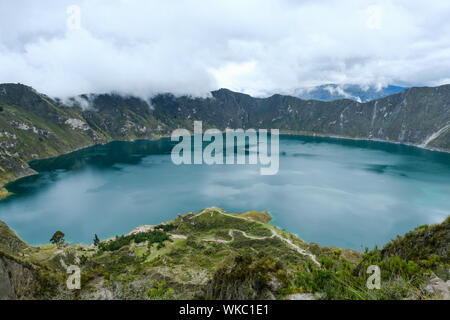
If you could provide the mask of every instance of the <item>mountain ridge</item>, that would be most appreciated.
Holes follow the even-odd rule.
[[[332,101],[344,98],[351,99],[360,102],[366,102],[382,98],[408,89],[408,87],[404,87],[389,85],[384,87],[368,86],[363,86],[355,84],[333,84],[331,83],[317,86],[301,88],[294,91],[294,95],[300,98],[308,100],[310,99],[324,101]]]

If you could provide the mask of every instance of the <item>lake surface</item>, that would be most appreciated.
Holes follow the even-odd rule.
[[[142,224],[155,224],[175,218],[177,214],[198,211],[206,207],[217,206],[231,212],[241,212],[251,210],[268,210],[274,217],[273,224],[296,234],[306,241],[358,250],[384,244],[395,237],[423,224],[442,222],[450,213],[450,154],[429,151],[411,147],[386,143],[299,136],[280,136],[280,168],[277,175],[263,177],[259,173],[259,165],[173,165],[170,155],[173,143],[166,139],[155,141],[115,142],[102,146],[95,146],[53,159],[35,161],[30,164],[41,174],[18,180],[7,187],[17,195],[0,202],[0,219],[6,222],[26,241],[32,244],[46,244],[56,230],[62,230],[69,242],[91,243],[95,233],[104,238],[126,233]]]

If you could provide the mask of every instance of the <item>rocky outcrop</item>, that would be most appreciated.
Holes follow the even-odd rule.
[[[20,239],[15,233],[15,232],[8,227],[4,222],[0,220],[0,250],[8,254],[12,255],[16,255],[20,253],[23,248],[27,247],[27,244]]]
[[[446,300],[450,300],[450,280],[444,281],[435,275],[433,274],[431,279],[430,279],[429,283],[424,289],[424,291],[433,296],[435,296],[440,299]]]
[[[320,299],[320,296],[318,295],[313,294],[309,293],[298,293],[294,294],[291,294],[287,296],[287,300],[316,300]]]
[[[36,281],[37,274],[33,266],[16,257],[18,255],[22,255],[21,250],[27,247],[27,244],[22,241],[4,222],[0,221],[0,300],[5,299],[29,299],[33,297],[35,293]]]
[[[0,252],[0,300],[11,299],[31,299],[35,298],[37,283],[37,272],[32,266],[4,253]]]

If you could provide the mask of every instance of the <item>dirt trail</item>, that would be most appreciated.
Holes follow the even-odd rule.
[[[232,239],[230,240],[226,240],[211,238],[205,238],[201,240],[205,241],[216,242],[225,243],[229,243],[233,241],[234,241],[234,232],[238,232],[242,233],[244,237],[255,240],[263,240],[267,239],[272,238],[276,235],[274,234],[271,235],[273,236],[259,237],[248,235],[245,231],[234,229],[230,229],[228,233],[229,235]]]
[[[283,241],[295,250],[300,254],[309,257],[314,263],[320,267],[320,263],[317,260],[315,255],[301,248],[295,244],[289,239],[285,238],[279,234],[273,229],[271,229],[272,235],[264,237],[257,237],[249,235],[245,232],[241,230],[234,229],[230,229],[228,234],[231,236],[231,240],[216,239],[212,238],[202,239],[204,241],[223,243],[229,243],[234,241],[234,232],[238,232],[242,233],[244,237],[255,240],[263,240],[271,238],[276,237]],[[224,215],[230,217],[238,219],[242,219],[248,221],[248,219],[241,217],[232,215],[225,213],[222,209],[215,207],[211,207],[213,208],[208,208],[203,210],[199,213],[191,217],[190,220],[197,217],[212,210]],[[256,221],[255,221],[257,223],[261,223]],[[212,211],[210,214],[212,215]]]

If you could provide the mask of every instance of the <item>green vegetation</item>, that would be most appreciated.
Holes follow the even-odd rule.
[[[287,273],[280,260],[262,253],[257,255],[249,253],[244,255],[238,255],[235,259],[231,267],[225,266],[218,270],[212,279],[207,285],[205,289],[206,293],[204,298],[209,299],[223,300],[256,299],[269,299],[274,298],[272,291],[277,291],[279,287],[283,287],[287,286],[289,282]]]
[[[152,300],[172,300],[176,298],[173,289],[167,287],[165,282],[163,281],[159,282],[159,283],[155,280],[153,280],[152,285],[152,287],[148,290],[147,294],[149,299]]]
[[[0,188],[0,200],[4,199],[5,198],[11,194],[4,188]],[[2,185],[2,181],[0,179],[0,185]]]
[[[265,223],[269,223],[270,222],[272,218],[270,214],[266,211],[261,212],[253,211],[249,211],[244,213],[238,213],[233,215],[235,215],[244,218],[248,219],[248,218],[252,220]]]
[[[96,233],[94,237],[93,244],[97,247],[98,247],[100,243],[100,240],[97,234]]]
[[[60,232],[59,230],[55,232],[50,240],[50,242],[57,245],[63,243],[64,241],[65,234],[61,231]]]
[[[4,223],[0,222],[0,260],[6,268],[1,270],[0,280],[16,286],[6,294],[8,298],[48,298],[93,299],[104,293],[106,298],[141,299],[239,297],[252,298],[284,298],[290,294],[309,292],[326,299],[382,299],[429,298],[422,291],[432,271],[446,281],[449,273],[449,217],[443,224],[421,227],[396,239],[381,249],[368,250],[363,254],[353,251],[308,244],[293,235],[267,224],[271,220],[268,213],[248,212],[241,214],[227,214],[216,207],[193,214],[181,215],[168,223],[157,226],[159,230],[102,241],[94,236],[94,247],[79,245],[63,247],[64,233],[55,233],[51,240],[55,245],[31,247],[22,241]],[[158,95],[152,101],[153,109],[145,102],[137,98],[114,95],[81,96],[92,108],[84,109],[75,102],[72,108],[21,84],[1,84],[0,101],[0,200],[10,194],[3,185],[20,177],[36,173],[26,165],[32,160],[56,156],[87,146],[101,144],[115,140],[131,140],[161,137],[180,127],[192,129],[193,120],[202,120],[204,128],[278,128],[283,132],[386,140],[419,145],[438,128],[444,128],[450,121],[450,109],[446,108],[450,95],[450,85],[433,88],[413,88],[399,94],[363,104],[348,100],[330,102],[305,101],[292,97],[277,95],[262,100],[223,89],[212,93],[212,98],[175,97],[171,95]],[[66,271],[61,261],[66,265],[80,263],[82,270],[82,289],[75,293],[65,291]],[[367,265],[380,265],[382,278],[380,290],[368,290],[365,286]],[[450,151],[450,129],[446,129],[426,146]],[[317,257],[320,267],[278,237],[272,237],[272,231]],[[168,231],[187,238],[171,238]],[[241,231],[230,236],[230,229]]]
[[[169,232],[174,230],[175,228],[176,230],[176,226],[172,224],[162,224],[155,226],[155,228],[156,230],[163,229],[164,232]]]
[[[450,240],[450,217],[447,217],[443,223],[428,226],[428,225],[421,226],[412,231],[407,233],[403,236],[399,236],[394,240],[387,244],[382,250],[380,254],[385,258],[395,255],[400,257],[403,259],[416,261],[423,267],[435,270],[439,267],[450,266],[450,250],[449,246]]]
[[[445,248],[447,221],[439,225],[423,226],[389,243],[382,249],[367,250],[363,253],[331,247],[321,247],[316,244],[308,244],[291,234],[261,221],[267,217],[267,212],[254,212],[245,215],[229,214],[218,208],[209,208],[196,213],[181,215],[169,222],[156,226],[156,230],[117,237],[110,240],[99,241],[98,246],[88,245],[58,246],[54,244],[36,247],[27,246],[5,225],[0,225],[0,236],[7,240],[8,246],[0,241],[0,262],[7,261],[8,269],[2,280],[16,276],[27,277],[25,288],[15,277],[16,291],[21,297],[34,298],[96,299],[100,298],[131,299],[285,299],[293,295],[306,294],[317,299],[427,299],[440,297],[424,290],[433,272],[445,280],[443,273],[449,270]],[[65,286],[66,272],[64,265],[75,264],[81,266],[82,290],[68,291]],[[366,270],[372,265],[380,266],[381,273],[381,290],[368,289],[366,285],[369,275]],[[320,265],[315,264],[309,255],[299,253],[297,247],[313,255]],[[421,254],[409,252],[421,247]],[[283,241],[280,237],[291,240],[292,244]],[[230,229],[235,231],[230,238]],[[423,239],[434,239],[430,243]],[[4,253],[5,248],[12,253]],[[394,247],[398,254],[393,253]]]
[[[206,209],[202,211],[194,217],[189,217],[190,223],[183,223],[178,226],[177,231],[183,234],[188,233],[194,235],[202,235],[206,237],[214,237],[217,235],[221,235],[227,237],[223,240],[229,240],[228,231],[231,229],[235,229],[243,231],[252,236],[263,237],[271,236],[272,233],[266,224],[260,223],[248,218],[237,219],[235,215],[223,214],[222,210],[212,208],[214,209]]]
[[[423,289],[433,272],[441,277],[444,281],[448,280],[450,267],[448,258],[449,238],[449,224],[450,216],[443,223],[429,226],[427,225],[421,226],[410,232],[388,243],[381,250],[376,247],[370,251],[366,249],[359,264],[350,263],[347,259],[342,259],[342,250],[336,250],[333,255],[329,254],[320,258],[322,269],[311,264],[304,270],[299,271],[293,284],[287,291],[292,293],[305,292],[322,292],[327,299],[401,299],[408,298],[417,299],[428,298]],[[381,290],[370,290],[366,288],[366,270],[371,264],[379,267],[381,271]]]
[[[426,298],[422,292],[425,282],[430,278],[431,270],[423,268],[413,261],[407,261],[402,259],[397,256],[386,259],[381,259],[380,250],[376,249],[364,252],[363,261],[357,265],[352,264],[340,257],[340,253],[336,252],[334,256],[323,256],[320,260],[322,269],[310,263],[306,269],[297,272],[293,284],[286,292],[290,293],[319,292],[327,299],[398,299],[411,298],[415,299]],[[379,266],[381,271],[381,286],[380,290],[367,289],[366,285],[367,277],[366,271],[370,265]]]
[[[150,230],[152,231],[138,233],[130,235],[121,236],[117,237],[113,240],[108,241],[104,242],[100,242],[98,246],[101,250],[108,251],[114,251],[118,250],[124,246],[128,245],[133,241],[136,243],[141,243],[147,241],[151,244],[157,243],[160,249],[163,245],[164,241],[170,241],[170,238],[165,232],[157,230]]]

